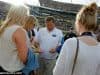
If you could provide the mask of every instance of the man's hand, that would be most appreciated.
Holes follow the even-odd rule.
[[[56,52],[56,48],[54,48],[49,51],[51,53],[55,53]]]

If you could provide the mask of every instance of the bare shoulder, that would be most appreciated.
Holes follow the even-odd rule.
[[[15,31],[18,32],[24,32],[25,34],[25,29],[21,27],[20,27]]]
[[[23,38],[24,37],[25,39],[26,35],[26,31],[21,27],[19,28],[15,31],[13,35],[13,39],[16,38]]]
[[[17,29],[14,34],[18,35],[23,34],[25,34],[25,30],[21,27]]]

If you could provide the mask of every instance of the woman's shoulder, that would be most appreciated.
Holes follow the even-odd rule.
[[[20,29],[24,29],[20,26],[16,25],[11,25],[13,26],[8,26],[5,30],[5,34],[13,35],[13,33],[14,33]]]
[[[63,46],[64,47],[70,49],[68,48],[72,49],[76,48],[77,42],[77,38],[73,38],[75,37],[71,38],[70,38],[66,40]]]
[[[19,29],[23,29],[24,28],[18,25],[11,25],[13,26],[9,26],[5,29],[10,32],[14,32]]]
[[[75,53],[77,46],[77,39],[75,38],[68,38],[70,39],[66,40],[62,48],[61,52],[64,53],[68,53],[65,55],[69,56],[73,55]]]
[[[77,38],[73,37],[74,38],[70,38],[65,41],[65,43],[72,43],[76,42]]]
[[[11,28],[13,31],[14,36],[15,35],[19,35],[26,34],[26,30],[21,26],[17,25],[13,25]]]
[[[16,24],[14,24],[7,27],[8,28],[17,28],[22,27]]]

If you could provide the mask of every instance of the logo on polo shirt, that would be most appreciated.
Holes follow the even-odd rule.
[[[56,37],[58,35],[54,34],[53,33],[52,37]]]

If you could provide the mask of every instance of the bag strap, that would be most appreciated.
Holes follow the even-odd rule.
[[[75,55],[74,59],[74,63],[73,63],[71,75],[73,75],[74,72],[77,59],[79,50],[79,39],[77,38],[76,37],[77,41],[77,46]]]

